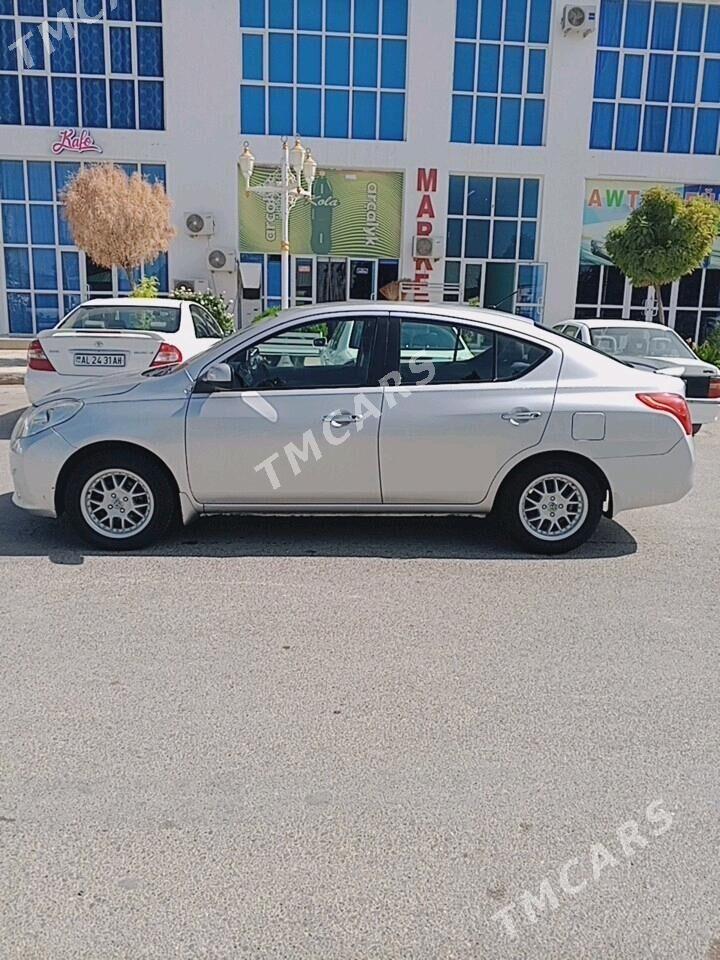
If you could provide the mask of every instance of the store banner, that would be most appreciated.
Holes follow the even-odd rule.
[[[403,201],[403,177],[402,173],[337,170],[319,170],[313,189],[313,203],[301,199],[290,213],[290,247],[294,256],[322,256],[399,259],[401,250],[401,232]],[[261,197],[254,194],[246,195],[244,180],[239,176],[239,248],[242,253],[280,253],[281,235],[280,204],[279,197]],[[274,177],[273,168],[256,167],[250,186],[262,184]]]

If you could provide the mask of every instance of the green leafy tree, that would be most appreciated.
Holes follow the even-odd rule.
[[[653,187],[645,193],[638,207],[623,224],[612,229],[607,236],[606,247],[611,260],[630,280],[634,287],[654,287],[657,297],[660,321],[666,323],[660,288],[696,270],[711,253],[715,239],[720,232],[720,205],[704,197],[685,200],[673,191],[663,187]]]

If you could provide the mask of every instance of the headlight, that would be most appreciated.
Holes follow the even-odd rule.
[[[21,416],[16,425],[12,435],[13,440],[29,437],[67,421],[76,415],[83,408],[84,404],[81,400],[60,400],[49,402],[29,409]]]

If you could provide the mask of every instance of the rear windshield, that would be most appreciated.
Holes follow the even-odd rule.
[[[75,310],[60,326],[64,329],[69,329],[93,331],[157,331],[163,333],[177,333],[180,325],[180,309],[171,307],[122,306],[82,306]]]
[[[643,328],[641,323],[637,323],[633,326],[623,327],[614,326],[594,328],[589,331],[593,345],[605,353],[618,357],[628,357],[675,358],[680,359],[695,358],[695,354],[672,329],[662,330],[653,327]]]

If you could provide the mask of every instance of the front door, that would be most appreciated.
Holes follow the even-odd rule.
[[[509,459],[540,442],[552,410],[562,354],[530,339],[478,327],[424,319],[420,316],[391,321],[390,367],[400,373],[400,384],[386,389],[380,433],[381,477],[384,503],[476,505],[484,499],[496,474]]]
[[[316,299],[318,303],[347,301],[347,263],[346,259],[338,260],[330,260],[318,259],[316,264],[317,278],[317,294]]]
[[[383,395],[375,374],[374,353],[376,337],[384,338],[385,322],[372,317],[334,317],[332,336],[323,318],[275,333],[226,359],[233,372],[233,384],[213,386],[199,382],[189,404],[186,428],[187,457],[191,491],[199,502],[211,505],[368,504],[381,502],[378,456],[378,434]]]

